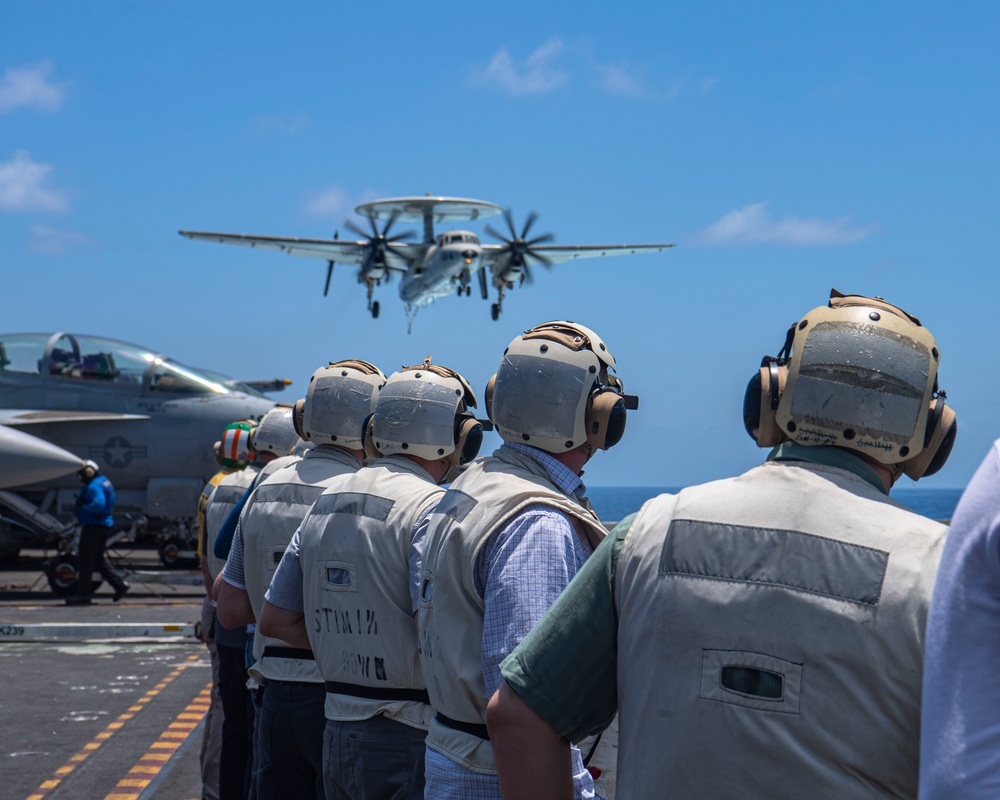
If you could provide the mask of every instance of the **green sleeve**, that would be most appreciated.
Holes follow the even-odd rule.
[[[617,614],[614,597],[614,579],[619,552],[634,518],[632,513],[613,529],[542,619],[501,664],[503,678],[527,704],[555,730],[570,741],[577,741],[601,731],[609,724],[617,710]]]

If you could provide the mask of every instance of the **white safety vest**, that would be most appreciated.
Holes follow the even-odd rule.
[[[429,729],[427,746],[470,770],[486,774],[497,773],[491,744],[485,737],[486,689],[481,665],[484,603],[475,586],[475,567],[480,551],[490,535],[527,507],[538,503],[567,514],[577,531],[596,547],[607,532],[591,509],[574,496],[567,495],[554,485],[543,467],[532,458],[507,448],[500,448],[489,458],[474,463],[453,483],[432,514],[425,545],[418,619],[421,663],[436,716]]]
[[[361,464],[353,455],[337,447],[322,445],[308,451],[302,458],[270,475],[255,488],[240,517],[240,528],[244,544],[244,575],[247,593],[256,619],[260,619],[266,592],[288,543],[315,501],[327,487],[358,470]],[[292,647],[282,640],[264,636],[259,630],[255,633],[253,650],[255,661],[248,673],[258,681],[278,680],[322,683],[322,678],[311,651]]]
[[[303,574],[303,595],[308,635],[327,686],[326,717],[335,720],[364,720],[380,714],[411,726],[426,729],[431,715],[419,662],[410,591],[409,558],[413,528],[424,511],[444,494],[425,470],[407,457],[391,456],[377,460],[323,493],[302,525],[300,536],[300,558]]]
[[[646,800],[651,797],[834,798],[916,798],[917,790],[922,661],[927,611],[946,527],[909,511],[849,471],[811,463],[769,462],[741,476],[650,500],[639,513],[623,545],[616,574],[620,740],[617,792],[618,800]]]
[[[225,476],[219,483],[209,498],[205,510],[205,551],[211,576],[214,581],[225,565],[225,560],[215,556],[214,547],[217,536],[228,516],[253,482],[259,469],[253,466],[248,466],[243,469]]]

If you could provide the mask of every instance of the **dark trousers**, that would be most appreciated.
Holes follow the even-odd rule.
[[[96,569],[111,587],[118,589],[123,583],[123,579],[113,568],[105,553],[106,543],[111,531],[110,527],[89,524],[83,526],[79,539],[77,564],[78,570],[76,594],[80,597],[90,597],[93,593],[92,574]]]
[[[324,798],[322,763],[324,730],[326,722],[324,711],[326,692],[324,684],[273,680],[269,680],[263,689],[259,722],[257,760],[256,764],[257,800],[284,800],[288,798],[307,800]]]
[[[380,715],[369,719],[358,721],[343,721],[327,720],[324,736],[324,782],[327,800],[421,800],[424,796],[424,768],[426,732]]]
[[[216,641],[216,646],[219,658],[219,691],[223,707],[222,746],[220,758],[219,800],[246,800],[250,794],[252,761],[252,735],[254,714],[249,691],[246,687],[247,677],[244,649],[220,644]]]

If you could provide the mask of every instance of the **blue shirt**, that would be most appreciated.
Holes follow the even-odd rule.
[[[485,604],[481,660],[487,697],[492,696],[501,681],[500,663],[537,623],[592,553],[589,543],[579,535],[566,515],[550,506],[538,504],[527,507],[486,540],[477,561],[475,575],[476,587]],[[425,800],[501,800],[497,776],[474,773],[433,750],[427,749]],[[528,456],[541,465],[557,488],[567,494],[582,496],[585,489],[579,476],[550,454],[526,445],[504,443],[506,447]],[[572,752],[575,795],[579,798],[593,797],[593,782],[583,765],[580,751],[574,744]]]
[[[100,475],[95,475],[81,491],[76,499],[75,514],[78,522],[83,525],[93,525],[107,527],[111,527],[113,523],[112,512],[116,504],[116,496],[114,488],[109,479]]]
[[[942,555],[928,618],[923,685],[919,795],[922,800],[994,800],[1000,796],[1000,681],[997,676],[1000,659],[1000,440],[996,441],[966,489],[956,509]]]

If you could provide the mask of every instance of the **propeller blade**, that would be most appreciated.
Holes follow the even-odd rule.
[[[538,217],[537,213],[531,212],[526,219],[526,221],[520,237],[520,239],[525,240],[527,237],[529,231]]]
[[[326,297],[328,293],[332,276],[335,263],[332,259],[328,263],[328,268],[323,296]]]
[[[513,222],[513,218],[510,209],[504,209],[503,216],[508,226],[510,232],[510,236],[511,240],[515,239],[517,238],[516,229]]]
[[[533,284],[534,280],[532,273],[527,261],[525,261],[522,267],[522,271],[523,281],[529,284]]]
[[[485,232],[494,238],[509,244],[510,240],[499,233],[488,224],[485,227]]]
[[[346,228],[358,236],[362,238],[369,239],[371,238],[370,234],[364,231],[359,227],[351,220],[346,220],[344,224]]]
[[[553,261],[543,254],[531,251],[527,254],[547,269],[551,269],[554,263]]]
[[[533,239],[525,242],[525,244],[529,249],[536,245],[555,241],[555,237],[554,234],[548,233],[549,234],[544,234]]]
[[[489,296],[487,279],[486,274],[485,267],[480,267],[477,271],[482,299],[487,300]]]

